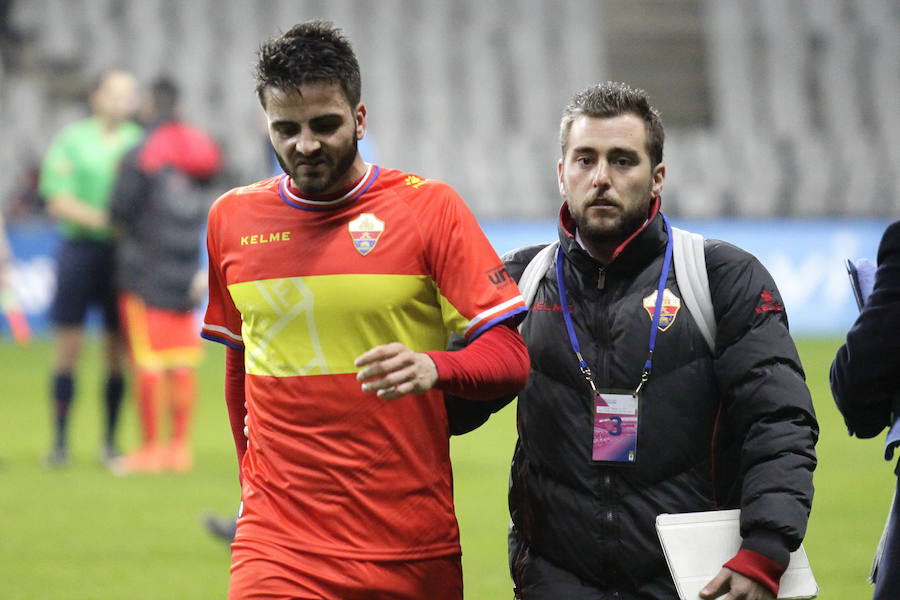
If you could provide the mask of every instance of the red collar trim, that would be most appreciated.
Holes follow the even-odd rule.
[[[654,198],[647,220],[643,224],[616,248],[611,258],[614,259],[622,252],[629,242],[642,232],[656,216],[659,211],[661,202],[660,197],[658,196]],[[564,201],[560,210],[559,220],[565,232],[570,238],[575,239],[575,234],[573,233],[576,229],[573,219],[568,209],[568,204]]]
[[[640,228],[633,233],[616,248],[612,255],[613,260],[623,251],[627,244],[644,230],[654,218],[659,211],[660,203],[660,199],[657,195],[654,199],[650,212],[647,219]]]

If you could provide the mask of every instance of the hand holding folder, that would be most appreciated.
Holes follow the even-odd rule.
[[[700,590],[713,579],[725,563],[736,555],[741,546],[740,525],[740,509],[676,514],[661,514],[657,516],[656,527],[666,560],[681,600],[697,600]],[[818,587],[802,544],[790,557],[790,562],[780,582],[778,599],[808,599],[817,597]]]

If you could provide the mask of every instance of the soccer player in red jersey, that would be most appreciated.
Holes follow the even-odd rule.
[[[227,346],[225,395],[240,466],[242,506],[233,547],[229,598],[376,598],[457,600],[463,596],[459,536],[453,505],[448,419],[443,392],[475,400],[517,393],[526,383],[530,360],[514,324],[525,312],[523,299],[467,207],[452,188],[442,182],[366,163],[356,150],[367,124],[357,59],[347,39],[330,23],[315,21],[298,25],[262,46],[257,67],[257,92],[267,117],[270,138],[285,174],[228,192],[216,201],[209,216],[210,298],[202,334]],[[444,352],[451,332],[464,336],[468,346],[456,352]]]

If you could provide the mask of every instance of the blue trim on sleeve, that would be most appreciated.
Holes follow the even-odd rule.
[[[471,332],[467,339],[470,342],[486,331],[486,330],[495,325],[527,311],[527,307],[521,306],[513,310],[502,314],[489,321],[486,322],[476,329]]]
[[[201,331],[201,337],[209,341],[220,343],[229,347],[236,350],[244,351],[245,348],[243,344],[240,344],[223,337],[219,337],[209,333],[205,331]]]

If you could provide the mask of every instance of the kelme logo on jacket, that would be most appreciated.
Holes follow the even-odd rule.
[[[373,250],[380,236],[383,232],[386,224],[371,213],[363,213],[358,217],[350,222],[348,226],[349,232],[354,246],[359,253],[364,256]]]
[[[681,306],[681,300],[677,297],[666,287],[663,293],[663,298],[661,306],[661,313],[658,327],[659,331],[666,331],[673,323]],[[643,305],[652,320],[654,315],[658,292],[655,289],[651,294],[643,299]]]
[[[763,289],[760,295],[760,303],[755,309],[755,313],[773,312],[771,311],[779,312],[783,312],[783,305],[779,302],[776,299],[771,291]]]

